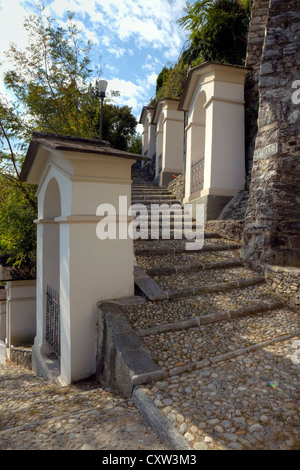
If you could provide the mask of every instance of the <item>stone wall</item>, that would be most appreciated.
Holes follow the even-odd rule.
[[[182,203],[185,196],[185,173],[182,173],[171,182],[170,182],[168,186],[168,190],[174,194],[174,195],[179,202]]]
[[[256,134],[257,134],[257,127],[259,96],[258,87],[262,57],[263,48],[270,0],[254,0],[250,25],[249,29],[246,60],[246,67],[248,70],[245,83],[245,120],[246,142],[246,184],[248,190],[250,185]]]
[[[152,359],[149,351],[145,347],[142,340],[132,327],[126,312],[121,305],[131,305],[139,301],[138,297],[132,297],[132,304],[128,298],[124,300],[124,304],[120,301],[99,302],[97,306],[97,358],[96,377],[103,387],[111,387],[118,391],[124,398],[130,398],[135,387],[157,380],[161,379],[164,374]]]
[[[13,345],[10,349],[10,361],[17,365],[21,366],[27,369],[32,369],[32,348],[30,347],[13,347]]]
[[[248,191],[244,190],[237,192],[227,205],[224,208],[218,218],[218,220],[244,220],[248,204],[249,195]]]
[[[284,299],[294,306],[300,305],[300,269],[298,268],[272,266],[268,265],[266,269],[266,279],[267,281],[280,297]]]
[[[219,234],[223,238],[233,241],[239,244],[243,243],[244,220],[213,220],[211,221],[207,221],[205,225],[205,229],[207,232],[211,232]]]
[[[299,0],[270,0],[270,5],[259,85],[260,96],[258,130],[256,140],[249,199],[244,234],[244,244],[241,258],[254,267],[263,269],[267,264],[285,266],[300,267],[300,157],[299,127],[300,121],[300,105],[294,104],[292,98],[294,92],[293,83],[300,78],[300,17]]]

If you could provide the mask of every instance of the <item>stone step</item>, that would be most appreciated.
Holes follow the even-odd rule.
[[[224,292],[242,288],[254,286],[261,285],[265,283],[265,279],[260,276],[256,276],[248,278],[242,279],[238,279],[233,281],[214,283],[183,288],[173,289],[164,292],[167,294],[167,298],[175,300],[181,298],[192,296],[202,295],[210,293]]]
[[[177,217],[178,218],[169,217],[171,218],[161,218],[157,221],[153,220],[152,221],[150,215],[148,218],[147,216],[143,217],[138,216],[138,217],[135,221],[136,226],[142,226],[143,228],[148,227],[151,235],[151,229],[155,230],[159,229],[160,236],[162,237],[164,233],[168,234],[169,228],[179,234],[185,232],[189,234],[191,229],[196,231],[197,225],[195,221],[187,222],[186,220],[186,230],[183,223],[181,219]],[[199,229],[196,233],[200,233]]]
[[[136,256],[136,260],[139,266],[147,272],[148,270],[165,268],[177,270],[178,273],[185,268],[193,270],[195,265],[199,270],[201,265],[205,269],[209,269],[219,263],[221,264],[225,262],[235,262],[240,263],[240,259],[236,250],[216,251],[207,251],[203,252],[202,250],[197,252],[190,252],[159,256],[161,257],[153,256]],[[151,275],[149,270],[149,275]]]
[[[138,249],[140,248],[135,248],[135,256],[156,256],[169,255],[183,253],[199,252],[199,249],[192,250],[187,250],[183,244],[181,247],[177,245],[178,246],[173,248],[171,247],[159,249],[144,248]],[[232,243],[228,243],[226,244],[220,244],[204,245],[201,251],[203,252],[212,251],[218,251],[237,250],[240,248],[238,244]]]
[[[132,200],[148,200],[157,199],[157,198],[165,200],[165,199],[169,199],[173,200],[174,199],[174,195],[167,192],[156,191],[154,192],[140,192],[142,191],[137,192],[131,191],[131,196]]]
[[[244,345],[228,352],[216,354],[212,351],[208,359],[181,361],[187,365],[170,368],[163,379],[145,387],[148,399],[153,401],[161,411],[165,419],[180,433],[193,449],[204,450],[286,450],[299,448],[299,422],[297,418],[298,408],[298,375],[297,371],[299,367],[288,359],[292,344],[298,337],[288,331],[274,339],[253,338],[253,344]],[[224,334],[221,346],[226,352],[226,347],[232,347],[230,336],[235,336],[238,331],[229,328]],[[272,320],[272,316],[267,316],[265,320]],[[163,358],[167,366],[167,358]]]
[[[154,197],[156,198],[148,199],[132,198],[132,204],[141,204],[147,207],[148,206],[150,206],[154,204],[169,204],[167,205],[177,204],[181,206],[180,202],[177,199],[168,197],[164,198],[165,197]]]
[[[219,263],[213,263],[211,269],[204,269],[205,264],[199,269],[189,269],[185,266],[175,270],[172,272],[153,274],[152,277],[164,291],[172,292],[185,291],[185,289],[204,289],[213,285],[224,284],[226,289],[226,284],[231,285],[236,282],[242,283],[254,279],[258,282],[265,282],[264,277],[258,275],[250,269],[244,267],[236,262],[232,262]]]
[[[138,305],[132,305],[123,307],[128,315],[132,325],[139,333],[150,328],[164,328],[168,330],[169,327],[164,325],[176,324],[187,321],[196,321],[200,318],[202,324],[209,324],[225,320],[233,320],[237,317],[255,313],[257,308],[263,311],[267,311],[275,307],[280,308],[284,305],[281,299],[276,295],[270,289],[265,283],[261,282],[260,284],[252,285],[241,284],[239,287],[237,282],[234,289],[214,291],[211,289],[207,289],[200,294],[195,293],[184,297],[171,297]]]
[[[222,239],[222,235],[212,232],[204,232],[204,238],[206,241],[206,243],[209,239],[210,241],[215,239],[216,240],[221,241]],[[145,241],[146,245],[144,246],[148,247],[147,246],[151,248],[150,244],[153,243],[157,243],[157,241],[155,240],[151,240],[151,237],[147,238],[149,239],[142,240],[141,239],[140,244],[144,244]],[[164,242],[169,242],[166,240],[161,240],[161,248],[165,247],[163,246]],[[136,247],[139,243],[139,240],[135,241]],[[151,231],[149,231],[149,236],[151,235]],[[156,248],[157,247],[152,248],[155,250]],[[175,240],[174,243],[176,242]]]
[[[170,330],[163,331],[157,328],[153,328],[148,332],[144,330],[141,334],[145,345],[151,353],[152,357],[164,371],[171,375],[178,375],[193,369],[200,369],[216,363],[226,361],[249,352],[289,337],[297,336],[299,332],[299,326],[297,322],[297,314],[291,310],[275,303],[268,305],[254,305],[250,308],[228,312],[223,312],[225,321],[218,321],[211,330],[209,323],[199,324],[196,318],[190,320],[190,326],[178,325],[179,329],[174,324]]]
[[[167,187],[161,187],[154,184],[145,183],[143,184],[135,182],[132,182],[132,190],[135,190],[140,191],[138,190],[144,191],[151,190],[156,191],[167,190]]]
[[[197,264],[181,265],[175,265],[167,266],[163,266],[151,268],[146,269],[145,272],[150,276],[170,275],[173,274],[175,275],[182,274],[182,275],[186,274],[200,271],[215,270],[233,268],[242,267],[242,262],[238,259],[229,260],[214,262]]]
[[[149,186],[138,188],[134,186],[132,186],[131,193],[134,194],[150,195],[161,194],[172,195],[172,194],[168,189],[164,188],[157,187],[153,186]]]
[[[132,177],[132,182],[137,185],[139,184],[141,185],[149,183],[154,184],[152,178],[146,178]]]
[[[139,220],[147,220],[152,218],[154,222],[157,219],[168,220],[169,218],[176,220],[179,222],[182,220],[188,223],[196,220],[189,214],[185,215],[180,207],[177,207],[172,210],[169,208],[169,204],[167,207],[161,207],[161,206],[157,208],[152,206],[148,209],[147,207],[143,207],[141,204],[134,205],[134,215],[137,211],[137,217],[139,217]]]
[[[138,178],[132,178],[132,187],[144,187],[148,185],[149,186],[157,187],[154,183],[154,181],[150,179],[147,180]]]
[[[192,274],[183,276],[189,287],[182,287],[177,283],[171,282],[167,284],[161,281],[162,276],[155,276],[151,277],[143,270],[139,266],[135,266],[135,272],[139,273],[135,277],[135,284],[139,290],[138,295],[142,295],[149,300],[153,301],[160,300],[169,300],[173,301],[178,299],[214,293],[231,291],[265,284],[265,280],[263,276],[254,275],[250,277],[239,278],[238,276],[232,278],[233,280],[222,282],[225,279],[218,278],[219,282],[216,282],[208,276],[204,276],[206,281],[202,284],[196,281],[191,280]],[[195,282],[195,286],[191,283]]]

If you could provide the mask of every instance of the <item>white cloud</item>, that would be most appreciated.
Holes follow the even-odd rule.
[[[104,74],[106,70],[108,70],[112,73],[116,74],[120,72],[119,71],[114,65],[106,64],[104,64],[103,68],[103,72]]]
[[[69,10],[79,14],[85,19],[89,18],[89,20],[94,32],[101,37],[101,43],[108,47],[111,43],[113,49],[117,40],[125,41],[134,40],[136,47],[142,48],[150,46],[157,50],[164,50],[166,58],[171,59],[176,59],[184,41],[184,34],[182,30],[176,22],[179,17],[183,15],[184,0],[87,0],[49,0],[47,8],[47,12],[63,17],[66,11]]]
[[[6,91],[2,79],[3,72],[4,73],[12,68],[12,64],[8,62],[8,60],[5,54],[9,49],[12,42],[24,46],[28,43],[28,35],[23,27],[25,18],[27,15],[26,9],[19,5],[19,0],[0,0],[0,29],[1,33],[0,40],[0,65],[1,63],[0,72],[1,73],[0,80],[0,93],[5,93]]]
[[[126,49],[122,48],[118,48],[110,47],[109,50],[110,53],[116,56],[117,60],[118,59],[124,55],[126,51]]]
[[[144,81],[138,79],[136,83],[132,81],[118,78],[113,78],[108,81],[108,93],[111,91],[120,91],[120,97],[113,98],[113,102],[119,106],[123,106],[125,105],[131,107],[135,116],[139,116],[142,108],[149,100],[147,98],[150,86],[154,77],[152,76],[150,82],[146,76]],[[156,81],[156,75],[155,78]]]
[[[97,44],[101,50],[104,64],[103,69],[105,75],[115,77],[109,80],[110,89],[120,91],[122,97],[116,98],[117,104],[131,106],[137,115],[143,107],[147,103],[155,85],[157,76],[166,61],[176,62],[185,40],[185,34],[176,22],[178,18],[182,16],[186,0],[43,0],[46,6],[45,15],[56,19],[65,26],[66,14],[68,10],[75,13],[74,19],[86,38]],[[23,26],[24,17],[30,13],[30,0],[0,0],[0,62],[3,57],[3,51],[8,49],[10,40],[16,42],[19,47],[24,48],[28,42]]]

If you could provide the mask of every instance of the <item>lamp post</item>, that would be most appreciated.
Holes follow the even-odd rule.
[[[100,115],[99,134],[99,140],[102,140],[102,133],[103,115],[103,104],[107,87],[108,83],[108,82],[104,80],[100,80],[99,83],[99,88],[101,103]]]

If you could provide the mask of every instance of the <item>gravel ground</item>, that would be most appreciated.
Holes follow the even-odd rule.
[[[38,377],[33,372],[8,364],[0,366],[0,450],[80,450],[84,448],[92,450],[137,450],[166,449],[164,445],[146,424],[143,418],[130,400],[124,400],[109,390],[103,390],[95,380],[88,380],[63,388],[58,388]]]
[[[299,382],[300,366],[293,363],[292,359],[294,338],[218,364],[200,370],[169,378],[145,389],[152,398],[165,417],[168,418],[194,449],[271,450],[300,450],[300,415],[300,387]]]

